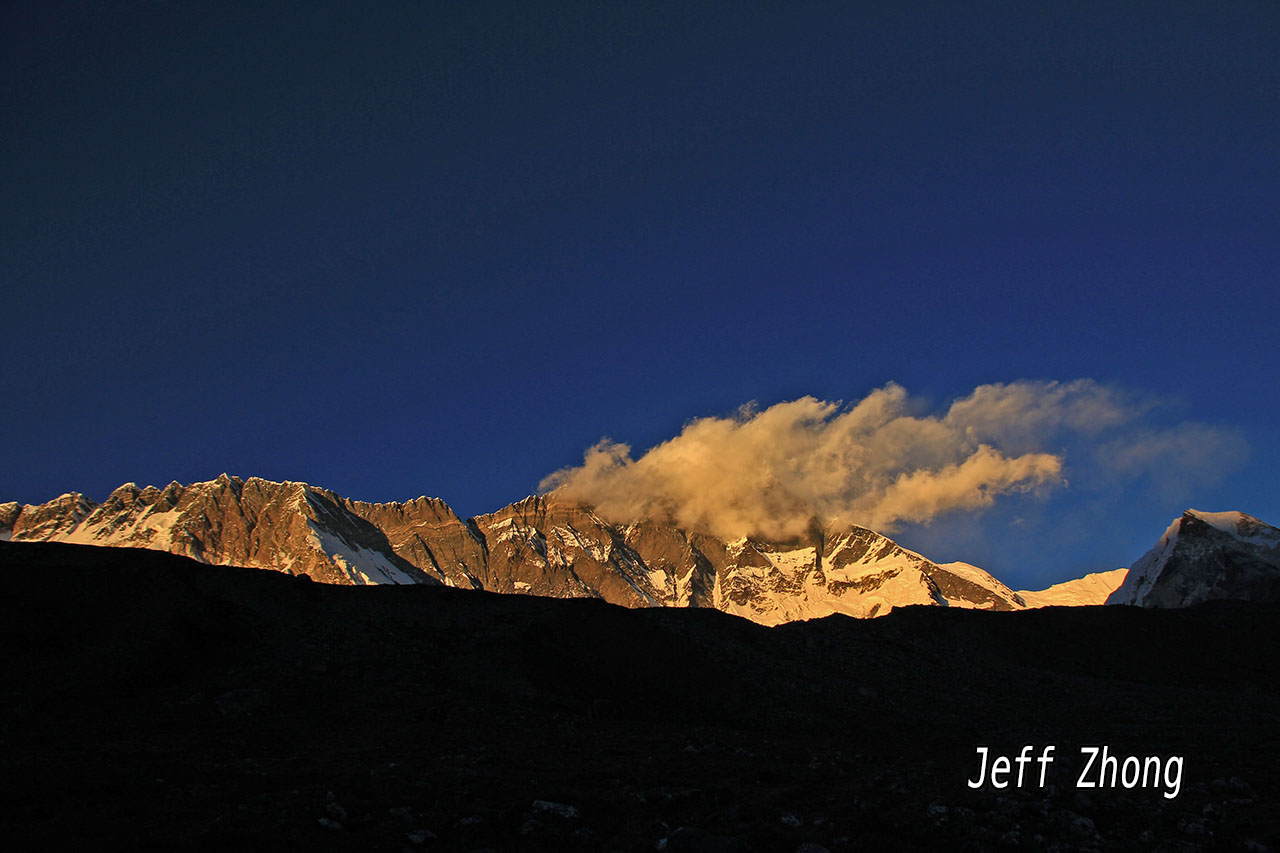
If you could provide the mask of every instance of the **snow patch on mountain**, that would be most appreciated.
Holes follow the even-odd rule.
[[[350,577],[353,584],[362,585],[391,584],[412,584],[417,582],[383,554],[353,545],[342,538],[324,531],[311,522],[306,522],[311,534],[310,543]]]

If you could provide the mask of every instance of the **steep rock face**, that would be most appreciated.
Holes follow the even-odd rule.
[[[39,540],[55,538],[62,531],[72,529],[88,516],[94,508],[94,504],[78,491],[64,494],[44,504],[37,506],[21,506],[8,524],[10,537],[16,540],[25,539]],[[6,507],[15,506],[7,503]],[[6,516],[11,515],[7,510]]]
[[[421,497],[404,503],[372,503],[339,499],[345,509],[382,532],[395,555],[448,585],[466,588],[483,588],[483,583],[476,571],[487,564],[486,542],[478,531],[458,517],[445,502],[437,498]]]
[[[717,570],[707,555],[708,543],[678,528],[651,520],[646,520],[622,528],[625,543],[647,566],[651,583],[666,605],[686,607],[716,607]]]
[[[488,561],[483,573],[485,589],[500,592],[517,592],[558,597],[599,597],[609,602],[630,607],[654,606],[665,603],[661,589],[656,586],[643,559],[627,544],[621,532],[584,507],[539,497],[531,497],[493,513],[476,517],[472,523],[488,545]]]
[[[16,502],[7,502],[5,503],[0,503],[0,541],[8,541],[11,537],[13,528],[22,510],[22,505]]]
[[[1172,523],[1153,548],[1130,567],[1123,584],[1106,601],[1110,604],[1127,604],[1152,607],[1184,607],[1214,599],[1240,599],[1265,602],[1280,601],[1280,530],[1241,512],[1213,513],[1189,510]]]

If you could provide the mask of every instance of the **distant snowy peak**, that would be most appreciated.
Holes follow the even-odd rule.
[[[1063,582],[1038,591],[1029,591],[1025,590],[1018,592],[1028,607],[1033,608],[1052,606],[1087,606],[1104,604],[1113,593],[1121,586],[1129,570],[1124,567],[1109,571],[1086,574],[1084,577]]]
[[[1206,512],[1191,509],[1173,522],[1152,548],[1130,567],[1123,583],[1106,603],[1159,607],[1187,606],[1212,599],[1280,600],[1280,530],[1252,516],[1239,512]]]

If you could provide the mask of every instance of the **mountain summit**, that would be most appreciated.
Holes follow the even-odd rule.
[[[1153,547],[1129,568],[1125,581],[1106,601],[1111,604],[1127,604],[1154,607],[1184,607],[1210,600],[1228,598],[1261,601],[1280,601],[1280,530],[1252,516],[1239,512],[1207,512],[1191,509],[1173,522]]]

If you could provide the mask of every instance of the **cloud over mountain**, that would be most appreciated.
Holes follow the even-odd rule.
[[[984,385],[935,414],[893,382],[849,404],[806,397],[763,408],[747,405],[731,416],[698,418],[687,423],[679,434],[634,458],[628,445],[604,439],[586,451],[582,465],[563,469],[545,478],[540,487],[595,506],[602,515],[619,521],[654,516],[729,538],[750,534],[778,538],[799,534],[815,514],[825,522],[855,523],[883,531],[908,523],[927,523],[946,512],[983,510],[1004,495],[1046,491],[1066,485],[1066,470],[1085,475],[1120,447],[1177,445],[1189,433],[1220,437],[1215,446],[1234,447],[1240,443],[1202,424],[1160,429],[1145,422],[1155,403],[1087,379],[1069,382],[1021,381]],[[1167,453],[1125,453],[1125,462],[1140,467],[1157,460],[1167,463]]]

